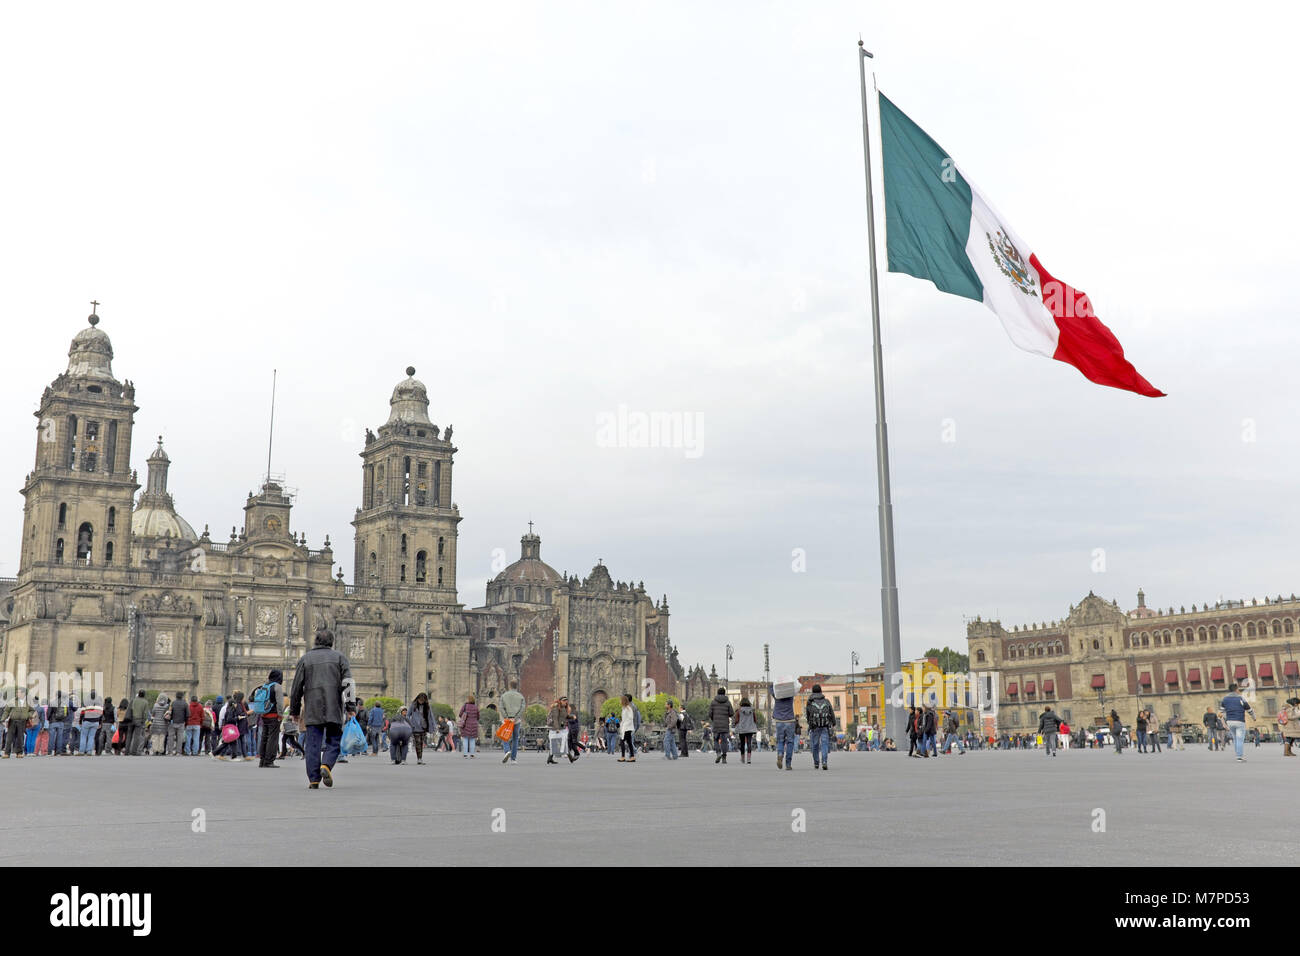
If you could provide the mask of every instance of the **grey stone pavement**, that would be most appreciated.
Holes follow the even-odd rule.
[[[220,864],[255,861],[268,852],[285,865],[360,863],[385,865],[718,864],[827,863],[853,865],[1293,865],[1300,832],[1294,801],[1300,758],[1284,759],[1278,744],[1247,748],[1247,763],[1197,747],[1154,755],[1073,750],[1050,759],[1041,752],[982,752],[920,761],[900,754],[835,753],[828,772],[814,771],[808,753],[797,754],[794,771],[777,771],[773,753],[756,754],[752,765],[716,765],[708,754],[668,763],[655,753],[626,765],[605,754],[587,754],[574,765],[546,766],[544,754],[522,754],[518,765],[504,767],[492,750],[472,761],[455,754],[429,754],[425,765],[393,766],[386,756],[355,758],[337,768],[335,788],[308,791],[302,760],[288,759],[276,770],[199,758],[29,758],[0,761],[0,863],[7,865]],[[193,832],[194,810],[205,811],[206,832]],[[1096,809],[1105,812],[1105,832],[1093,832]],[[796,809],[805,814],[806,832],[793,832]]]

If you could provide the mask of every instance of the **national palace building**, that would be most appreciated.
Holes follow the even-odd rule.
[[[1091,592],[1061,620],[1005,629],[1000,622],[976,620],[967,625],[971,672],[996,672],[998,733],[1036,732],[1039,715],[1048,704],[1075,727],[1104,726],[1104,717],[1113,709],[1131,726],[1139,709],[1151,709],[1162,724],[1175,714],[1198,727],[1207,706],[1216,709],[1231,682],[1255,690],[1255,710],[1265,724],[1300,686],[1296,657],[1300,627],[1300,601],[1295,595],[1224,601],[1211,605],[1154,609],[1146,606],[1144,593],[1138,590],[1136,607],[1128,613]]]
[[[293,495],[272,475],[242,503],[242,526],[232,527],[228,540],[217,540],[205,525],[201,534],[177,512],[169,484],[172,464],[160,437],[148,456],[143,492],[132,464],[136,386],[114,378],[112,344],[95,314],[72,341],[67,368],[44,390],[37,413],[34,465],[23,483],[24,517],[17,578],[0,581],[0,668],[12,674],[103,674],[102,692],[115,698],[143,689],[210,695],[254,687],[275,667],[291,682],[293,666],[322,625],[334,629],[337,647],[349,658],[359,694],[410,698],[424,690],[436,701],[455,703],[473,690],[484,700],[517,679],[530,704],[564,696],[594,714],[607,697],[640,692],[647,678],[666,693],[679,694],[684,674],[669,639],[669,602],[651,598],[643,584],[615,580],[601,561],[584,577],[562,574],[541,560],[541,539],[531,529],[521,539],[520,558],[487,582],[483,605],[468,609],[459,599],[457,581],[458,508],[453,497],[453,428],[441,429],[430,420],[428,392],[410,367],[389,398],[389,417],[375,432],[367,430],[361,457],[360,501],[352,518],[354,573],[350,584],[335,567],[330,538],[314,549],[292,522]]]

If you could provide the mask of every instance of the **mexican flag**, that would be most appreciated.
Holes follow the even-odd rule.
[[[1156,397],[1164,396],[1134,369],[1113,333],[1093,314],[1088,297],[1049,274],[1032,250],[971,185],[944,150],[884,95],[879,95],[889,270],[931,280],[941,291],[981,301],[997,315],[1010,338],[1019,348],[1071,364],[1093,382]]]

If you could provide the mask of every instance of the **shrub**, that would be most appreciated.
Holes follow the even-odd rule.
[[[524,723],[529,727],[544,727],[548,724],[549,711],[545,706],[538,704],[527,706],[523,716]]]
[[[373,697],[364,701],[362,706],[367,710],[372,709],[377,702],[382,708],[387,718],[390,718],[397,714],[404,704],[400,699],[392,697]]]
[[[454,721],[456,716],[455,711],[449,704],[431,701],[430,704],[431,711],[435,720],[440,716],[450,721]]]

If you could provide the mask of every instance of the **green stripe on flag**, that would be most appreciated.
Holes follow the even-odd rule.
[[[944,150],[884,95],[879,94],[889,270],[933,281],[939,290],[982,302],[984,289],[965,252],[971,221],[972,191]]]

